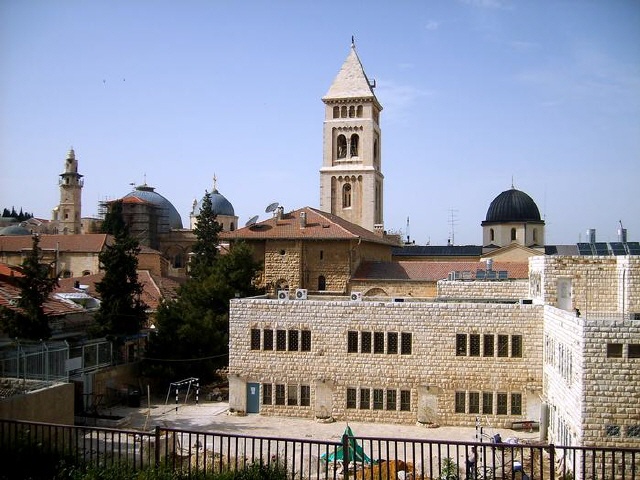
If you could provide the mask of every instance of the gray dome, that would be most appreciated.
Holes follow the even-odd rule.
[[[484,223],[525,222],[541,222],[541,219],[538,207],[531,197],[525,193],[514,188],[511,189],[503,192],[492,201],[487,212],[486,218]]]
[[[162,210],[162,216],[166,218],[166,222],[161,223],[167,223],[169,229],[182,229],[183,227],[181,217],[176,209],[165,197],[154,191],[156,189],[146,185],[139,186],[138,185],[134,191],[124,196],[123,199],[130,198],[136,198],[160,207]]]
[[[12,236],[31,235],[31,231],[20,225],[11,225],[0,229],[0,236]]]
[[[219,193],[215,188],[211,194],[212,209],[213,213],[217,215],[228,216],[235,216],[234,208],[230,202],[223,195]],[[194,208],[193,213],[195,215],[199,215],[202,207],[203,200],[200,200]]]

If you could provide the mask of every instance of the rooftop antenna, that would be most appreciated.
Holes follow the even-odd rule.
[[[213,181],[213,188],[214,192],[217,191],[217,178],[215,173],[214,172]]]
[[[410,244],[410,221],[409,216],[407,216],[406,227],[406,243],[409,244]]]
[[[260,216],[256,215],[252,217],[246,222],[245,227],[250,227],[254,225],[257,221],[259,217]]]
[[[266,207],[265,212],[265,213],[269,213],[273,212],[278,208],[279,204],[278,202],[273,202]]]
[[[450,238],[450,243],[451,245],[455,245],[455,227],[457,223],[457,215],[456,217],[458,210],[456,209],[450,209],[450,218],[449,220],[451,233]]]

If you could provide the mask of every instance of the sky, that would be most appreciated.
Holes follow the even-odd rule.
[[[586,240],[587,229],[596,228],[597,241],[616,241],[620,221],[634,242],[640,239],[640,2],[634,0],[589,1],[505,0],[350,0],[261,0],[155,1],[1,0],[0,5],[0,208],[17,208],[48,220],[59,201],[58,181],[68,149],[74,148],[83,179],[82,216],[97,216],[99,202],[122,197],[144,182],[172,202],[188,227],[192,202],[213,189],[214,174],[219,192],[232,203],[241,226],[254,215],[266,220],[265,206],[277,201],[288,211],[306,206],[319,207],[324,107],[322,100],[348,54],[352,37],[368,78],[376,80],[375,94],[384,108],[380,117],[385,229],[421,244],[482,244],[482,223],[493,198],[513,186],[533,197],[546,223],[546,244],[568,244]]]

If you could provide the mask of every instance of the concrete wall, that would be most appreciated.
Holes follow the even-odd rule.
[[[69,425],[74,425],[74,384],[66,383],[58,384],[24,394],[16,395],[6,398],[0,399],[0,418],[7,419],[39,422]]]

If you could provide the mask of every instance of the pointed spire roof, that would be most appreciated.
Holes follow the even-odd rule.
[[[328,91],[326,95],[322,98],[325,101],[330,100],[352,98],[371,98],[377,101],[370,82],[364,71],[364,69],[356,52],[355,43],[352,42],[349,54],[346,59]]]

